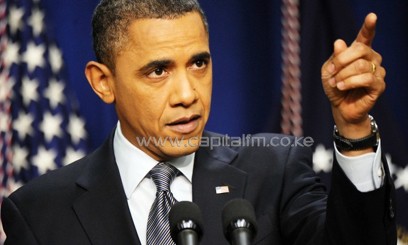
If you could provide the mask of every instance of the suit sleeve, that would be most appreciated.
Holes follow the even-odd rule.
[[[280,214],[281,230],[285,244],[300,245],[324,245],[328,244],[335,245],[396,245],[396,235],[394,211],[394,190],[388,168],[384,165],[386,174],[385,183],[381,188],[370,192],[363,193],[357,190],[334,159],[331,188],[328,194],[325,187],[320,183],[320,179],[311,169],[312,159],[311,150],[300,147],[294,147],[289,151],[285,168],[284,181],[281,199]]]
[[[334,160],[332,177],[331,190],[328,201],[327,210],[327,220],[326,224],[328,236],[332,243],[341,241],[341,244],[397,244],[396,238],[395,207],[395,190],[386,159],[383,155],[382,160],[385,173],[384,185],[380,188],[376,190],[368,192],[360,192],[351,182],[336,161]]]
[[[2,202],[1,215],[1,220],[3,224],[3,228],[6,234],[7,238],[4,244],[7,245],[36,245],[38,244],[30,228],[21,214],[19,210],[12,200],[8,198],[4,198]]]
[[[325,236],[324,230],[326,217],[327,195],[326,187],[320,181],[318,177],[311,168],[312,158],[312,153],[310,148],[306,147],[291,147],[287,154],[286,161],[284,165],[284,170],[282,190],[280,201],[280,227],[283,240],[281,244],[300,245],[320,245],[324,244]]]

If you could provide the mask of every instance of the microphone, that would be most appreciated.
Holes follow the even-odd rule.
[[[199,208],[195,203],[187,201],[182,201],[174,204],[170,211],[169,215],[170,229],[171,236],[174,242],[178,245],[197,245],[201,238],[203,233],[202,216],[201,212]]]
[[[222,213],[222,219],[224,234],[227,240],[233,245],[250,245],[257,232],[257,227],[254,209],[253,208],[250,202],[244,199],[234,199],[225,204]]]

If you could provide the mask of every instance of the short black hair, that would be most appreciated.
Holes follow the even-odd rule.
[[[206,17],[197,0],[101,0],[94,12],[92,21],[93,33],[93,47],[97,61],[106,65],[114,72],[115,64],[114,58],[121,50],[128,39],[127,33],[129,24],[135,20],[145,18],[156,18],[173,19],[194,11],[198,12],[202,18],[205,29],[208,34],[208,26]]]

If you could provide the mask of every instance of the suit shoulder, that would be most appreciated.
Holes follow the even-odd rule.
[[[99,165],[100,162],[106,160],[113,148],[111,142],[113,137],[109,137],[99,148],[80,159],[76,161],[58,169],[50,171],[30,181],[10,195],[11,199],[15,198],[35,195],[39,197],[40,195],[49,196],[52,194],[56,197],[76,188],[76,182],[83,173],[88,170],[92,172],[95,167]]]
[[[65,191],[75,184],[76,179],[79,177],[82,171],[87,165],[86,157],[61,168],[54,170],[48,172],[42,175],[37,177],[25,184],[14,192],[9,196],[13,200],[22,200],[22,201],[26,198],[31,198],[35,196],[36,198],[41,199],[42,196],[46,197],[48,196],[52,196],[58,193],[62,194],[63,190]]]
[[[268,166],[274,168],[276,167],[283,168],[288,165],[294,164],[298,162],[304,162],[310,165],[312,161],[312,153],[313,139],[310,137],[298,137],[281,134],[267,133],[261,133],[249,135],[243,135],[239,137],[234,137],[207,132],[204,135],[203,149],[209,153],[207,154],[218,159],[228,159],[223,162],[228,162],[232,159],[236,159],[232,163],[232,165],[241,166],[243,169],[246,164],[250,168],[260,165],[263,166],[259,169],[263,169]]]
[[[239,152],[244,151],[274,151],[285,152],[294,149],[298,150],[304,148],[307,152],[313,146],[314,142],[312,137],[299,137],[288,135],[273,133],[244,134],[240,136],[234,136],[224,135],[216,133],[210,132],[206,132],[203,136],[203,140],[202,144],[207,144],[211,147],[214,148],[218,146],[223,147],[227,147],[234,150]]]

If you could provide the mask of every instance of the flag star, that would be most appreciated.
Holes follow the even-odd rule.
[[[403,187],[407,193],[408,191],[408,165],[404,167],[404,168],[397,171],[396,170],[396,175],[397,177],[394,183],[396,189]]]
[[[39,35],[43,30],[44,26],[43,21],[44,17],[44,13],[39,9],[38,8],[33,10],[28,22],[32,27],[34,36],[39,36]]]
[[[62,132],[61,127],[62,119],[60,115],[59,114],[53,115],[49,112],[44,113],[43,121],[41,123],[40,128],[43,133],[45,137],[46,141],[50,142],[53,138],[54,136],[56,137],[60,137],[62,136]]]
[[[19,62],[19,57],[20,59],[19,52],[20,46],[18,43],[14,43],[9,41],[3,54],[2,53],[2,58],[6,66],[9,67],[14,63],[14,64],[18,64]]]
[[[39,86],[39,82],[35,79],[32,80],[27,77],[24,77],[22,80],[21,91],[21,95],[23,99],[23,101],[26,106],[28,106],[31,101],[37,101],[39,96],[37,90]]]
[[[333,150],[331,149],[326,149],[323,145],[319,144],[316,148],[314,153],[313,154],[313,168],[316,173],[322,172],[328,173],[330,172],[332,168],[333,154]]]
[[[32,135],[33,133],[33,129],[32,124],[34,120],[34,118],[30,113],[26,114],[25,114],[21,111],[20,111],[18,116],[13,122],[13,128],[18,134],[21,140],[22,139],[26,139],[24,138],[28,135]]]
[[[8,22],[10,30],[12,35],[16,33],[17,31],[22,29],[22,26],[23,22],[22,22],[24,14],[24,9],[22,8],[18,8],[15,6],[11,6],[9,12],[9,16]]]
[[[36,45],[35,43],[32,42],[28,43],[27,48],[23,55],[22,56],[22,60],[27,63],[28,71],[33,72],[36,67],[43,67],[45,63],[44,57],[45,49],[44,45],[42,44]]]
[[[67,148],[65,156],[63,162],[64,165],[68,165],[68,164],[73,162],[85,156],[85,152],[84,152],[80,150],[75,151],[72,147],[68,147],[70,148]]]
[[[27,158],[29,153],[27,148],[19,146],[20,145],[16,144],[13,147],[13,160],[12,162],[14,170],[18,172],[21,171],[22,168],[27,169],[28,169],[28,163]]]
[[[60,50],[59,49],[59,48],[54,45],[51,45],[49,48],[49,60],[51,67],[52,71],[55,73],[59,72],[62,67],[63,63],[62,55]]]
[[[68,133],[69,133],[74,144],[75,144],[79,143],[80,140],[85,138],[86,137],[85,124],[84,120],[74,114],[71,114],[70,117],[68,128]]]
[[[56,168],[55,159],[57,155],[55,151],[52,149],[47,150],[44,146],[42,146],[38,148],[38,153],[34,156],[32,160],[34,165],[37,166],[38,170],[40,174],[43,174],[47,172],[47,170],[52,170]]]
[[[48,87],[44,90],[44,94],[46,98],[48,98],[49,101],[52,108],[55,108],[60,103],[62,104],[64,101],[64,93],[63,95],[64,88],[64,84],[61,82],[56,81],[58,80],[53,79],[51,80],[50,81]]]

